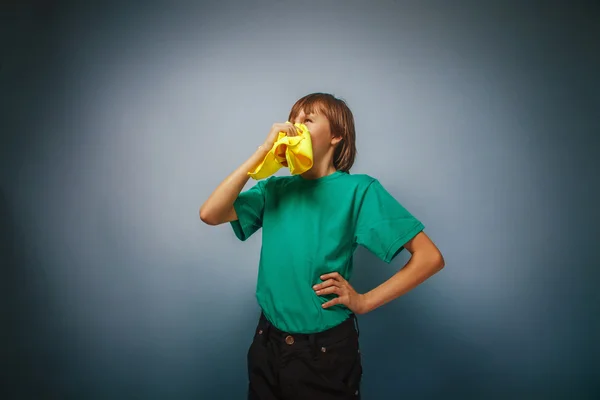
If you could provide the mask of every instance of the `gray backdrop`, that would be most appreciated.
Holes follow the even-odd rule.
[[[199,222],[198,208],[216,186],[263,142],[272,123],[284,121],[295,99],[314,91],[330,92],[345,99],[355,114],[359,153],[353,172],[373,175],[426,225],[426,231],[442,249],[447,266],[440,274],[397,301],[360,318],[363,351],[365,399],[518,398],[592,398],[600,395],[600,313],[598,244],[599,233],[599,12],[592,2],[510,4],[506,2],[292,1],[249,1],[106,4],[97,8],[56,2],[3,4],[0,27],[2,51],[0,75],[0,193],[2,289],[2,388],[11,398],[138,399],[243,399],[246,387],[246,353],[258,315],[254,294],[261,234],[241,244],[228,226],[210,227]],[[352,282],[359,291],[367,291],[391,276],[408,260],[404,253],[389,266],[359,248]]]

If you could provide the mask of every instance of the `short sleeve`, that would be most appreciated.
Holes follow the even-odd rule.
[[[231,221],[230,223],[237,238],[242,241],[246,240],[259,229],[262,227],[262,223],[264,211],[265,199],[265,188],[268,180],[261,180],[249,189],[240,193],[235,201],[233,205],[237,215],[237,220]]]
[[[403,249],[404,245],[424,229],[424,225],[410,213],[382,186],[378,180],[373,180],[367,188],[360,204],[356,226],[355,235],[355,242],[364,247],[386,263],[390,263],[397,254]]]

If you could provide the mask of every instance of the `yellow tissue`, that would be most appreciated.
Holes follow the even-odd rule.
[[[248,172],[249,176],[256,180],[260,180],[268,177],[274,174],[282,167],[288,167],[292,175],[302,174],[312,168],[313,162],[312,141],[307,127],[303,124],[293,124],[300,129],[301,133],[296,136],[287,136],[285,132],[280,132],[278,138],[269,152],[258,166],[252,171]]]

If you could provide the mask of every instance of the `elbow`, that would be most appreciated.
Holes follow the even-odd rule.
[[[439,251],[439,250],[435,252],[432,262],[436,269],[438,271],[442,270],[445,266],[445,261],[442,254]]]
[[[215,226],[220,225],[235,219],[235,212],[233,208],[229,212],[225,211],[220,211],[218,207],[208,206],[205,204],[199,209],[199,216],[201,221],[208,225]]]
[[[428,251],[425,251],[421,253],[422,260],[423,264],[427,266],[427,269],[433,274],[437,273],[445,267],[445,261],[443,256],[439,250],[435,247],[431,247]]]
[[[218,224],[213,216],[204,206],[200,208],[199,212],[199,216],[201,221],[208,225],[214,226]]]

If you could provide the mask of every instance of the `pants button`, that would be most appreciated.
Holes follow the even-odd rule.
[[[288,335],[285,339],[286,344],[291,345],[294,343],[294,338],[290,335]]]

